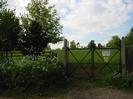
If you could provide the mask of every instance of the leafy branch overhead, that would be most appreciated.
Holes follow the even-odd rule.
[[[31,0],[31,3],[28,4],[27,9],[28,12],[27,17],[26,15],[28,21],[33,20],[37,20],[35,21],[39,22],[40,25],[42,25],[43,31],[43,32],[47,34],[48,42],[51,43],[57,43],[57,42],[62,40],[61,34],[62,32],[62,25],[60,25],[60,18],[59,18],[55,9],[54,6],[50,6],[48,3],[48,0]],[[25,24],[24,26],[26,26]],[[26,22],[26,19],[25,20]]]
[[[5,7],[7,2],[6,0],[1,0],[0,3],[0,9]]]

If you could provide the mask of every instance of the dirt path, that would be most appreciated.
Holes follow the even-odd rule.
[[[80,89],[82,90],[78,89],[73,89],[64,94],[64,95],[56,97],[42,97],[44,96],[40,97],[26,98],[17,98],[20,99],[133,99],[133,93],[130,93],[114,89],[108,88],[92,88],[90,89]],[[3,98],[1,96],[0,99],[17,99],[15,98],[5,98],[7,97]]]
[[[81,90],[75,90],[77,89],[72,90],[67,93],[66,92],[63,96],[59,97],[46,97],[48,98],[44,97],[38,99],[133,99],[133,93],[129,93],[113,89],[107,88],[93,88],[92,89],[84,90],[79,91]]]

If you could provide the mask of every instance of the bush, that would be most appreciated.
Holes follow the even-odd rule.
[[[116,78],[112,80],[111,84],[118,87],[119,88],[133,88],[133,77],[131,76],[124,76],[122,77]]]
[[[40,90],[53,87],[59,86],[64,83],[65,78],[63,68],[62,70],[61,65],[57,64],[46,64],[45,60],[44,62],[44,57],[38,57],[38,59],[33,61],[28,57],[27,56],[21,59],[17,59],[12,62],[8,63],[1,63],[0,66],[0,89],[5,90],[10,89],[10,90],[14,89],[23,90],[32,90],[30,89]]]

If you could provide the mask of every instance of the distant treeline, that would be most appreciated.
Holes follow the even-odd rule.
[[[86,45],[88,46],[83,46],[79,44],[81,43],[77,42],[77,44],[74,40],[70,42],[70,49],[84,48],[82,49],[86,48],[90,48],[93,43],[94,43],[94,46],[98,48],[102,48],[106,47],[111,48],[119,48],[121,44],[120,40],[121,42],[121,38],[117,35],[113,35],[115,36],[112,36],[111,40],[107,41],[109,42],[105,44],[107,45],[104,45],[100,43],[97,44],[97,46],[93,40],[92,40]],[[133,27],[132,27],[129,32],[124,38],[125,44],[128,48],[129,47],[133,46]]]

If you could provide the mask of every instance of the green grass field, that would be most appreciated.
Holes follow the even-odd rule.
[[[89,50],[71,50],[71,53],[69,52],[69,54],[68,54],[69,63],[77,63],[76,59],[73,57],[73,55],[77,58],[77,60],[82,63],[91,63],[91,53],[89,53]],[[109,61],[111,59],[110,64],[119,64],[120,63],[120,51],[117,50],[117,49],[111,49],[111,56],[109,57]],[[94,53],[94,61],[95,61],[95,63],[97,63],[97,64],[103,64],[104,63],[104,57],[102,56],[102,50],[98,49],[95,51],[95,53]],[[54,52],[56,52],[57,53],[58,59],[60,61],[63,62],[64,55],[63,55],[63,50],[56,50]],[[118,53],[114,56],[115,53]],[[112,56],[113,58],[111,59]],[[71,54],[71,53],[73,53]],[[74,54],[72,55],[72,54]],[[96,52],[97,52],[97,53]],[[113,56],[114,56],[114,57]]]

